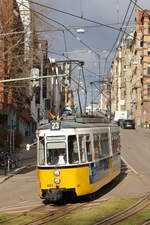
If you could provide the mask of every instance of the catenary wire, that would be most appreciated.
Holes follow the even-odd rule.
[[[121,30],[118,34],[118,35],[115,42],[114,43],[106,59],[104,69],[104,74],[106,70],[106,67],[107,61],[110,56],[118,41],[121,33]],[[130,1],[124,17],[122,24],[122,27],[124,25],[126,18],[130,8],[131,4],[131,3]]]
[[[123,25],[122,26],[124,25],[126,17],[127,17],[128,12],[131,5],[131,0],[130,0],[128,8],[123,21]],[[127,22],[127,24],[129,24],[131,17],[135,8],[135,3],[130,14],[129,18]],[[119,35],[120,37],[121,32],[120,32],[117,38],[118,38],[117,40],[116,38],[116,41],[113,46],[111,50],[111,52],[112,52],[118,41],[119,40]],[[123,33],[119,42],[119,43],[117,47],[119,46],[124,34],[127,32],[123,32]],[[108,70],[109,73],[111,67],[111,65]],[[106,65],[105,63],[105,68],[104,73],[106,70]],[[108,59],[108,58],[110,55],[106,58]],[[137,3],[137,0],[136,1]]]
[[[86,47],[98,56],[99,56],[101,55],[97,52],[87,44],[83,41],[71,31],[67,28],[67,26],[57,21],[46,16],[41,13],[36,11],[36,10],[31,9],[30,7],[26,6],[22,3],[20,4],[22,5],[30,10],[36,14],[38,14],[43,17],[61,26],[66,30],[77,40],[83,45]]]
[[[96,52],[89,46],[78,37],[72,32],[63,24],[61,24],[61,23],[46,16],[32,9],[29,10],[31,10],[36,13],[37,13],[42,16],[58,24],[62,26],[76,39],[80,41],[80,43],[87,47],[89,49],[97,55],[99,55],[97,56],[101,55]],[[134,35],[128,34],[126,31],[125,34],[126,32],[129,36],[133,36]],[[33,5],[35,3],[31,1],[30,1]],[[121,32],[120,28],[119,31]],[[43,7],[45,7],[44,4]],[[28,6],[27,8],[29,8]]]
[[[30,3],[38,5],[42,7],[48,8],[55,11],[65,14],[70,16],[75,17],[79,19],[87,21],[93,23],[106,27],[117,31],[120,31],[120,28],[113,27],[113,26],[98,22],[99,21],[95,21],[91,19],[90,19],[80,16],[74,14],[61,10],[54,8],[49,6],[34,2],[29,0]]]

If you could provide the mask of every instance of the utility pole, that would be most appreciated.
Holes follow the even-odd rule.
[[[92,117],[93,115],[93,86],[94,82],[90,82],[91,88],[91,107]]]
[[[104,80],[100,80],[98,81],[90,82],[91,85],[95,83],[100,83],[108,85],[107,86],[108,93],[109,97],[109,119],[111,122],[111,90],[112,82],[110,81]],[[92,87],[92,91],[93,92],[93,89]],[[94,101],[92,99],[92,102]],[[93,93],[92,94],[92,95],[93,96]],[[91,98],[94,99],[92,98],[94,97]]]
[[[109,119],[111,122],[111,90],[112,82],[110,82],[112,81],[108,82],[108,86],[109,94]]]
[[[44,113],[43,110],[44,112],[43,101],[43,77],[42,79],[43,73],[43,54],[42,49],[42,45],[40,42],[40,62],[41,60],[40,65],[40,77],[41,75],[40,84],[40,117],[43,118],[44,117]]]
[[[98,55],[98,66],[99,78],[99,82],[100,80],[101,68],[101,55]],[[99,83],[99,90],[100,88],[100,82]]]
[[[87,91],[85,77],[83,67],[84,63],[81,64],[82,72],[82,73],[84,85],[85,92],[84,90],[85,94],[85,102],[84,105],[85,103],[84,108],[84,113],[86,114],[87,98]]]

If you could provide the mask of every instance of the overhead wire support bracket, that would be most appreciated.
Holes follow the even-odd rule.
[[[19,78],[10,79],[0,80],[0,83],[11,82],[19,81],[26,80],[30,80],[30,81],[46,78],[51,78],[58,77],[56,78],[60,77],[64,77],[68,75],[64,74],[62,74],[58,75],[54,74],[54,75],[41,76],[35,77],[37,78],[33,77],[29,77]]]

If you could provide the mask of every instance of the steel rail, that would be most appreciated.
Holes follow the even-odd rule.
[[[149,205],[150,205],[150,193],[148,193],[145,195],[138,201],[126,209],[112,216],[105,219],[94,224],[92,225],[110,225],[117,224],[119,222],[124,220],[140,211],[145,208]]]
[[[60,206],[56,211],[51,212],[51,215],[50,212],[44,214],[44,215],[37,218],[32,221],[22,224],[23,225],[40,225],[47,224],[49,222],[54,222],[59,220],[60,219],[61,219],[67,215],[71,212],[77,209],[82,207],[84,205],[88,203],[79,203],[75,205],[71,205],[63,206],[60,210]]]

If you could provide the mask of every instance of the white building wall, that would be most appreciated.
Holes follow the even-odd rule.
[[[29,57],[30,51],[30,47],[31,43],[30,45],[32,39],[31,26],[31,20],[30,5],[28,1],[29,0],[16,0],[17,3],[19,8],[20,14],[24,28],[25,33],[24,34],[24,39],[25,55],[25,60]]]
[[[32,69],[32,58],[31,56],[32,50],[31,48],[33,40],[32,32],[31,13],[30,8],[30,4],[28,0],[16,0],[17,3],[19,8],[20,14],[24,28],[25,33],[24,34],[24,51],[25,55],[24,59],[25,63],[28,59],[29,60],[31,65],[30,66]],[[38,108],[36,104],[36,100],[35,96],[33,96],[30,107],[31,115],[31,116],[35,122],[37,121],[38,117]],[[30,85],[29,90],[30,94],[32,93],[31,89],[33,84],[32,83],[28,84]],[[25,125],[21,123],[21,125],[20,125],[22,129],[26,126]],[[26,74],[24,75],[27,76],[31,75],[30,72],[31,71],[27,71],[30,73]],[[29,59],[30,56],[30,61]],[[26,127],[25,129],[27,129]],[[36,85],[37,87],[37,84]]]

